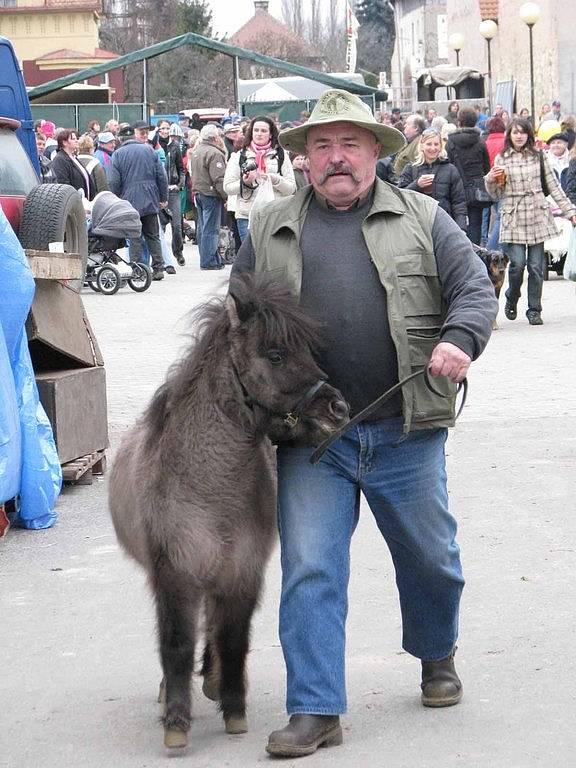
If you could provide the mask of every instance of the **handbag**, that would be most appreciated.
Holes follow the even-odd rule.
[[[484,207],[488,207],[494,202],[485,187],[484,181],[481,177],[480,179],[474,179],[465,187],[466,199],[467,204]]]
[[[540,149],[539,153],[540,173],[540,179],[542,191],[545,197],[550,196],[550,191],[546,180],[544,160],[544,153]]]

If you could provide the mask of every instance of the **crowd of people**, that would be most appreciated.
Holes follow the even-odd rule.
[[[131,259],[140,259],[148,253],[156,280],[186,264],[182,246],[187,238],[198,242],[201,270],[223,269],[245,240],[254,204],[290,195],[310,182],[307,155],[283,151],[278,132],[306,122],[308,113],[302,113],[301,120],[281,124],[271,116],[261,115],[248,120],[232,113],[220,123],[203,123],[197,115],[189,118],[181,112],[176,123],[162,118],[154,128],[144,121],[129,126],[110,119],[103,128],[92,119],[83,135],[45,120],[36,122],[38,150],[44,180],[72,184],[89,200],[105,188],[128,200],[141,214],[143,242],[131,244]],[[413,189],[436,200],[475,244],[506,252],[510,260],[510,281],[505,312],[509,319],[515,319],[525,265],[528,269],[529,323],[540,325],[545,240],[557,234],[554,216],[562,215],[576,222],[576,117],[561,113],[561,104],[556,100],[542,106],[535,120],[525,108],[512,116],[498,103],[490,117],[479,105],[463,106],[451,101],[444,117],[433,107],[405,116],[398,107],[378,113],[375,119],[402,132],[407,144],[396,153],[377,159],[377,176],[401,188]],[[171,223],[171,253],[164,240],[167,222]]]

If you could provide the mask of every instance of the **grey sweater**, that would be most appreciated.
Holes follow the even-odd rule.
[[[371,195],[362,205],[343,211],[326,208],[313,197],[303,226],[300,245],[303,256],[303,271],[301,301],[323,325],[323,345],[317,361],[329,378],[331,384],[339,389],[350,404],[352,415],[360,411],[398,381],[396,351],[390,334],[387,311],[387,297],[365,243],[360,227],[370,208]],[[474,253],[466,236],[445,211],[439,208],[433,225],[432,236],[442,292],[448,309],[441,340],[453,343],[475,360],[482,351],[491,335],[491,324],[497,313],[497,301],[484,264]],[[248,235],[237,256],[232,273],[254,269],[255,260],[251,241]],[[375,420],[401,415],[401,395],[397,395],[370,418]]]

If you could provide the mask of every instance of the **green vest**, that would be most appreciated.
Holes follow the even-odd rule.
[[[373,203],[363,223],[362,228],[368,250],[387,294],[388,315],[391,335],[397,351],[399,379],[403,378],[426,365],[438,341],[445,316],[445,311],[433,248],[432,229],[437,207],[437,202],[423,194],[397,189],[376,179]],[[299,247],[301,232],[313,191],[311,187],[305,187],[291,197],[274,201],[252,217],[250,232],[255,258],[255,270],[270,272],[291,283],[296,294],[300,296],[302,276],[302,254]],[[455,419],[455,385],[446,377],[434,378],[434,386],[447,397],[440,397],[429,390],[421,376],[403,387],[404,431],[453,426]]]

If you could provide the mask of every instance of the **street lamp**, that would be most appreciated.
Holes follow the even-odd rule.
[[[529,29],[530,72],[531,111],[534,126],[536,121],[535,114],[534,83],[533,48],[533,27],[540,18],[540,8],[535,2],[527,2],[522,5],[519,10],[519,16]]]
[[[456,55],[456,65],[459,66],[459,56],[460,50],[464,47],[465,37],[460,33],[457,32],[450,35],[448,39],[449,46],[455,51]]]
[[[492,114],[492,81],[491,58],[491,40],[494,38],[498,31],[498,26],[496,22],[490,19],[486,19],[480,23],[479,28],[480,35],[486,40],[487,46],[488,76],[488,101],[489,113]]]

